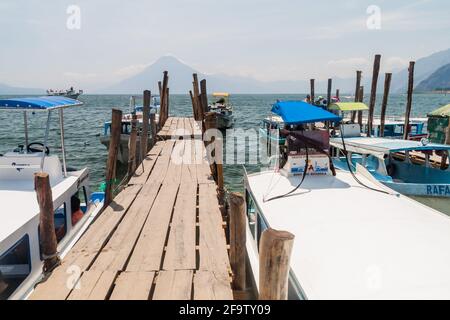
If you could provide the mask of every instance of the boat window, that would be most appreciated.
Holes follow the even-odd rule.
[[[54,214],[55,234],[56,232],[57,241],[60,242],[65,236],[67,232],[67,224],[66,220],[67,214],[66,204],[65,203],[57,209]]]
[[[71,197],[71,216],[72,226],[74,226],[82,219],[84,215],[87,211],[88,205],[86,189],[83,185],[83,187],[79,188],[78,192]]]
[[[254,239],[256,235],[256,209],[255,204],[249,192],[247,190],[246,192],[247,214],[248,218],[249,227],[253,237]]]
[[[0,256],[0,300],[5,300],[16,290],[29,275],[31,271],[30,244],[28,235],[26,235],[10,249]]]

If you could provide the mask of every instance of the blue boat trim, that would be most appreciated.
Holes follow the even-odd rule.
[[[78,106],[84,105],[81,101],[69,98],[56,96],[47,96],[43,97],[34,97],[20,98],[0,99],[0,109],[7,110],[23,110],[46,111],[56,109]]]

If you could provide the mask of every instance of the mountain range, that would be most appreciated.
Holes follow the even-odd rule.
[[[309,92],[310,88],[309,80],[263,82],[249,77],[233,76],[222,74],[204,74],[196,70],[172,56],[163,56],[139,73],[108,87],[91,93],[104,94],[132,94],[139,93],[146,89],[150,89],[154,92],[158,91],[157,84],[162,78],[163,71],[169,71],[169,81],[170,93],[177,93],[186,94],[192,86],[192,74],[197,72],[199,79],[207,79],[208,92],[219,91],[227,91],[233,93],[273,94],[278,93],[302,93]],[[415,83],[417,87],[422,88],[422,83],[426,83],[427,79],[433,75],[439,69],[444,66],[450,64],[450,49],[448,49],[417,60],[415,68]],[[406,92],[409,70],[405,69],[392,75],[391,93],[402,93]],[[30,88],[17,88],[0,83],[0,94],[44,94],[46,90]],[[341,78],[333,77],[333,88],[339,88],[342,93],[350,93],[354,92],[355,78]],[[327,85],[326,81],[316,81],[316,92],[321,93],[326,92]],[[363,85],[369,90],[371,83],[371,74],[363,74]],[[384,76],[380,74],[378,91],[382,93]]]
[[[424,92],[441,91],[443,90],[450,91],[450,64],[447,64],[436,71],[425,80],[420,83],[415,89],[418,92]]]

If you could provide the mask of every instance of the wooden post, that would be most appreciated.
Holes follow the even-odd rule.
[[[198,112],[197,114],[197,109],[195,104],[195,100],[191,89],[189,92],[191,100],[192,106],[193,114],[195,121],[198,121],[199,119]]]
[[[151,144],[151,148],[153,148],[157,141],[157,130],[156,126],[157,126],[155,117],[155,113],[150,113],[150,120],[151,136],[152,140]]]
[[[169,115],[170,105],[170,90],[168,87],[166,90],[166,96],[165,113],[165,118],[164,122],[168,119]]]
[[[167,119],[167,107],[166,105],[167,101],[166,97],[168,84],[168,72],[164,71],[163,81],[161,91],[160,101],[161,101],[160,111],[159,126],[161,128],[163,127],[165,122]]]
[[[336,89],[336,97],[339,101],[340,99],[340,89]]]
[[[409,136],[409,121],[411,113],[413,96],[414,84],[414,72],[415,62],[411,61],[409,65],[409,69],[408,70],[409,74],[408,85],[408,89],[407,102],[405,116],[404,128],[404,132],[403,139],[407,140]]]
[[[364,86],[360,86],[358,96],[358,102],[364,102]],[[358,111],[358,125],[359,123],[361,130],[362,128],[363,118],[363,114],[362,111]]]
[[[129,141],[129,151],[128,172],[128,177],[132,176],[136,169],[137,162],[136,158],[137,148],[137,116],[134,112],[132,116],[131,127],[131,131]]]
[[[201,104],[201,100],[199,99],[200,93],[198,78],[197,74],[195,72],[193,75],[193,86],[194,94],[195,106],[197,110],[197,113],[200,118],[199,117],[198,121],[203,121],[204,117],[204,113]]]
[[[369,109],[368,124],[367,136],[370,138],[373,127],[373,122],[374,112],[376,100],[377,85],[378,81],[379,71],[380,67],[381,55],[377,54],[375,57],[373,71],[372,83]]]
[[[267,229],[262,234],[260,242],[259,264],[260,268],[259,277],[259,300],[287,300],[288,294],[288,279],[290,267],[290,258],[294,241],[294,235],[285,231],[279,231],[272,229]]]
[[[242,291],[246,289],[246,206],[244,197],[239,193],[231,193],[229,197],[229,208],[230,230],[230,261],[233,274],[233,289]]]
[[[332,79],[328,79],[327,94],[327,109],[328,111],[330,104],[331,106],[331,99],[332,83]]]
[[[218,125],[217,121],[217,114],[214,112],[209,112],[204,115],[204,130],[203,134],[204,134],[210,129],[217,129]],[[216,181],[218,183],[217,167],[215,162],[213,162],[213,159],[209,158],[209,152],[208,155],[211,171],[213,176]],[[208,152],[209,150],[208,146],[215,143],[215,138],[211,141],[205,141],[205,136],[204,139],[204,143],[207,148]],[[211,156],[215,157],[217,152],[215,147],[214,145],[214,150],[211,155]]]
[[[48,174],[43,172],[34,174],[34,184],[40,211],[39,226],[40,243],[42,255],[44,259],[44,272],[46,273],[52,271],[60,262],[59,258],[57,255],[57,240],[55,231],[53,202],[52,195],[52,191]]]
[[[158,86],[159,92],[160,100],[161,102],[162,92],[162,82],[160,81],[158,81]]]
[[[360,101],[359,98],[360,89],[361,85],[362,71],[357,71],[356,80],[355,97],[355,102],[359,102]],[[352,114],[351,119],[352,123],[354,123],[356,119],[356,111],[353,111]]]
[[[201,95],[200,93],[202,109],[203,113],[205,113],[209,111],[208,105],[207,90],[206,81],[204,78],[200,83]]]
[[[108,207],[111,202],[113,198],[112,189],[112,181],[115,175],[115,170],[117,158],[118,151],[120,142],[121,131],[122,111],[117,109],[113,109],[112,112],[111,133],[110,134],[109,150],[106,169],[106,182],[105,199],[104,208]]]
[[[390,89],[390,86],[392,77],[392,73],[386,73],[385,77],[384,92],[382,106],[381,113],[380,134],[379,132],[380,137],[384,137],[385,121],[387,107]]]
[[[147,90],[145,90],[143,94],[143,118],[142,129],[140,137],[141,147],[141,162],[142,160],[143,162],[146,157],[148,150],[148,137],[150,106],[151,96],[151,92]]]
[[[311,79],[310,82],[310,88],[311,88],[310,92],[311,100],[311,104],[314,105],[315,103],[315,79]]]

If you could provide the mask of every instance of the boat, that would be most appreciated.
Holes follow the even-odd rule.
[[[129,158],[129,141],[131,130],[133,113],[135,113],[137,117],[138,133],[137,140],[137,144],[140,145],[140,131],[142,127],[143,121],[143,106],[136,104],[136,97],[130,97],[130,113],[127,113],[122,116],[122,121],[120,141],[117,159],[120,163],[125,165],[128,164]],[[100,142],[108,148],[109,148],[110,137],[111,129],[111,121],[105,121],[104,124],[104,129],[103,134],[100,138]],[[160,101],[159,96],[152,96],[150,108],[150,112],[155,114],[155,121],[158,123],[159,119]],[[136,155],[139,159],[139,148],[136,148]]]
[[[69,168],[66,163],[63,112],[65,108],[79,108],[84,104],[79,101],[62,97],[47,97],[4,99],[0,100],[0,110],[15,116],[19,113],[23,113],[24,121],[24,142],[15,149],[0,156],[0,200],[2,207],[0,229],[0,299],[24,299],[31,293],[35,285],[43,279],[43,262],[40,250],[39,223],[40,211],[34,187],[34,173],[45,172],[49,174],[51,188],[53,199],[55,226],[55,232],[58,242],[57,249],[61,258],[65,256],[102,209],[104,198],[104,193],[91,193],[89,185],[89,170],[86,168],[78,170]],[[30,143],[28,133],[28,114],[39,112],[46,113],[47,122],[42,141]],[[51,118],[54,113],[59,113],[62,162],[50,149],[48,143]]]
[[[233,108],[229,100],[231,94],[227,93],[221,93],[217,92],[212,94],[215,100],[209,107],[209,111],[217,113],[218,129],[227,129],[233,127],[234,123]]]
[[[299,127],[285,133],[288,147],[286,151],[287,165],[253,174],[244,173],[247,221],[246,232],[246,245],[248,261],[252,281],[259,292],[259,247],[262,233],[269,228],[289,232],[295,236],[291,255],[288,282],[288,298],[309,300],[346,299],[450,299],[450,250],[450,218],[443,214],[395,191],[377,181],[363,166],[356,164],[356,171],[333,170],[333,164],[329,157],[329,135],[321,129],[308,130],[309,123],[320,120],[314,115],[320,113],[313,105],[298,111],[286,105],[275,104],[272,110],[283,118],[285,125]],[[332,121],[336,115],[321,113],[322,121]]]
[[[64,90],[55,90],[51,89],[47,90],[47,95],[49,96],[53,96],[64,97],[74,99],[78,99],[79,96],[83,94],[83,90],[75,91],[73,87],[68,88],[70,89]]]
[[[429,160],[432,156],[447,159],[450,149],[450,145],[430,143],[425,138],[420,142],[416,141],[369,137],[346,137],[344,141],[340,138],[331,138],[331,146],[338,150],[338,156],[334,160],[335,167],[348,171],[348,166],[345,154],[348,154],[348,158],[353,166],[358,163],[365,167],[376,180],[404,195],[412,196],[424,201],[431,206],[445,213],[450,215],[450,170],[447,164],[434,163]]]
[[[428,120],[429,140],[435,143],[450,144],[450,104],[439,108],[428,114]]]

